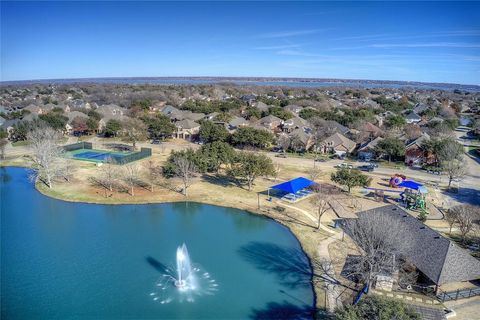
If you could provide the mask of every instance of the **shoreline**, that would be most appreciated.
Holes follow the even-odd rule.
[[[115,203],[111,203],[103,201],[82,200],[72,199],[67,196],[59,196],[59,195],[48,191],[54,191],[42,185],[40,182],[32,183],[35,190],[44,196],[59,201],[100,205],[108,205],[112,206],[121,205],[151,205],[156,204],[189,203],[194,203],[210,205],[225,208],[243,211],[243,213],[264,217],[277,223],[288,230],[295,238],[301,250],[307,258],[311,273],[310,279],[313,296],[312,306],[316,314],[319,311],[324,311],[327,307],[319,301],[319,296],[323,296],[324,292],[322,288],[314,284],[313,279],[315,272],[313,262],[313,253],[306,249],[306,244],[302,242],[297,230],[293,229],[292,226],[274,217],[267,214],[270,211],[255,210],[249,207],[245,204],[242,206],[235,206],[218,203],[214,201],[209,201],[205,199],[196,199],[183,197],[179,199],[170,199],[166,201],[147,201],[141,200],[136,202],[132,201],[124,201],[125,198],[118,201],[117,198]],[[28,166],[16,165],[12,166],[4,165],[2,164],[0,167],[7,168],[13,168],[32,169]],[[131,198],[136,198],[129,195],[127,196]],[[103,198],[107,200],[111,198]]]

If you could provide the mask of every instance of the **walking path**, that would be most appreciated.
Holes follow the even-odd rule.
[[[337,240],[341,240],[341,233],[334,231],[320,223],[320,228],[330,234],[331,234],[328,238],[320,242],[317,249],[317,259],[322,262],[320,263],[324,273],[326,298],[327,300],[326,307],[327,311],[334,312],[336,307],[341,307],[342,303],[338,298],[342,292],[338,282],[328,249],[330,244]],[[300,212],[314,222],[318,224],[318,219],[306,211],[296,207],[281,203],[281,205]]]

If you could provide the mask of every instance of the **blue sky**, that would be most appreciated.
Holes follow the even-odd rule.
[[[159,76],[262,76],[402,80],[480,84],[480,2],[427,2],[421,3],[399,2],[298,2],[294,3],[282,2],[134,2],[7,2],[1,1],[1,80],[51,79],[60,78]]]

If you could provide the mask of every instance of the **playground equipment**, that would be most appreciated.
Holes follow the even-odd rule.
[[[398,185],[398,187],[405,187],[405,191],[400,194],[401,201],[405,204],[406,208],[412,210],[420,210],[421,216],[425,217],[428,214],[426,200],[426,196],[428,192],[425,186],[421,184],[414,181],[405,180]]]
[[[389,182],[389,186],[393,188],[398,188],[402,182],[403,182],[406,180],[406,176],[401,174],[394,174],[396,175],[392,176]]]

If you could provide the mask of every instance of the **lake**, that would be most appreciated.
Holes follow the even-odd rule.
[[[268,86],[281,87],[304,88],[336,88],[340,87],[345,88],[380,89],[412,89],[452,91],[456,89],[472,92],[480,92],[480,86],[476,85],[467,85],[443,83],[429,83],[401,81],[361,80],[321,79],[272,79],[266,78],[262,80],[254,80],[246,78],[186,78],[170,77],[124,78],[120,77],[118,78],[90,78],[68,79],[56,79],[13,81],[1,81],[0,85],[18,85],[41,84],[89,84],[93,83],[100,84],[119,84],[142,85],[203,85],[230,84],[244,86]]]
[[[274,221],[239,210],[196,203],[147,204],[143,205],[101,205],[64,202],[41,195],[29,181],[27,169],[9,167],[0,169],[1,189],[1,319],[249,319],[310,318],[314,302],[314,292],[310,282],[311,270],[308,259],[301,249],[298,241],[287,228]],[[173,286],[163,289],[165,269],[175,269],[175,250],[182,243],[186,244],[192,261],[204,279],[188,299]]]

